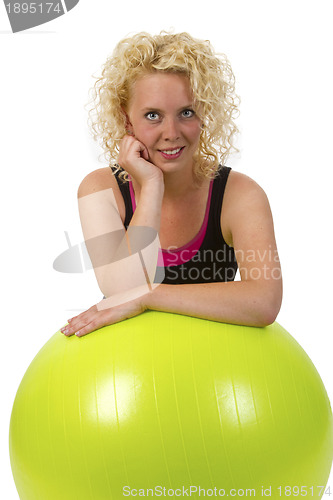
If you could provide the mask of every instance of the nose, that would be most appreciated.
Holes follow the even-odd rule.
[[[175,141],[179,139],[180,135],[179,124],[177,119],[173,117],[167,117],[164,119],[163,126],[163,132],[162,132],[164,141],[165,140],[172,141]]]

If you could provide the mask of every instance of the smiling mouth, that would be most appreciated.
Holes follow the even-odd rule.
[[[177,148],[164,150],[160,150],[160,151],[165,153],[166,154],[175,154],[179,152],[182,148],[183,147],[179,147]]]
[[[184,145],[184,147],[180,147],[172,149],[164,150],[159,150],[162,155],[166,158],[178,158],[185,147]]]

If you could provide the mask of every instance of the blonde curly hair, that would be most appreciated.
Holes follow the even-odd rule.
[[[111,56],[106,60],[100,76],[91,90],[93,107],[90,109],[88,122],[95,140],[100,139],[104,153],[110,164],[117,161],[120,142],[126,133],[126,120],[122,108],[126,110],[130,95],[132,84],[139,78],[148,73],[161,72],[183,74],[188,77],[193,94],[193,108],[203,124],[198,147],[194,160],[194,172],[197,177],[213,177],[217,171],[219,163],[224,164],[232,150],[239,151],[233,144],[234,137],[238,130],[233,120],[238,113],[239,98],[235,93],[235,79],[229,62],[225,54],[216,54],[208,40],[199,40],[192,37],[186,32],[175,34],[163,31],[158,35],[153,36],[145,32],[141,32],[120,41]],[[125,180],[129,179],[124,170],[120,175]],[[120,168],[116,163],[115,169]]]

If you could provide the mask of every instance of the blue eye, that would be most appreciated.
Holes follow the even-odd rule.
[[[155,121],[159,116],[157,112],[149,112],[145,114],[145,116],[148,120],[153,121]]]
[[[194,111],[190,109],[187,109],[182,112],[182,113],[185,118],[189,118],[193,116],[194,116],[195,112]]]

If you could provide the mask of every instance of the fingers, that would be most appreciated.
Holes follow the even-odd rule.
[[[82,326],[79,330],[75,332],[76,337],[81,337],[94,331],[100,328],[105,325],[105,321],[104,321],[100,318],[94,318],[88,325]]]
[[[84,335],[93,331],[105,325],[107,321],[111,322],[110,314],[110,310],[102,311],[98,311],[96,305],[91,307],[91,308],[77,316],[72,318],[69,322],[70,323],[59,330],[66,336],[71,336],[75,334],[77,337]]]
[[[108,325],[112,325],[116,323],[140,314],[146,310],[146,307],[142,301],[142,297],[140,297],[117,306],[102,310],[98,310],[96,304],[88,310],[72,319],[69,324],[59,330],[65,335],[68,336],[76,335],[77,337],[81,337],[96,330]]]
[[[144,145],[142,152],[142,156],[146,161],[150,161],[148,150]]]
[[[86,318],[88,319],[77,321],[79,322],[72,323],[61,329],[62,333],[68,337],[69,337],[75,334],[78,337],[85,335],[94,331],[103,326],[104,326],[104,322],[101,317],[97,318]]]
[[[147,149],[144,144],[143,144],[133,136],[126,135],[121,142],[119,153],[118,161],[120,165],[125,167],[129,161],[137,159],[141,157],[141,152],[145,151],[145,155],[144,158],[149,157]]]
[[[118,159],[118,163],[122,166],[122,162],[124,165],[130,161],[136,160],[142,158],[147,161],[150,161],[149,154],[147,147],[134,136],[132,135],[125,135],[121,141]]]

